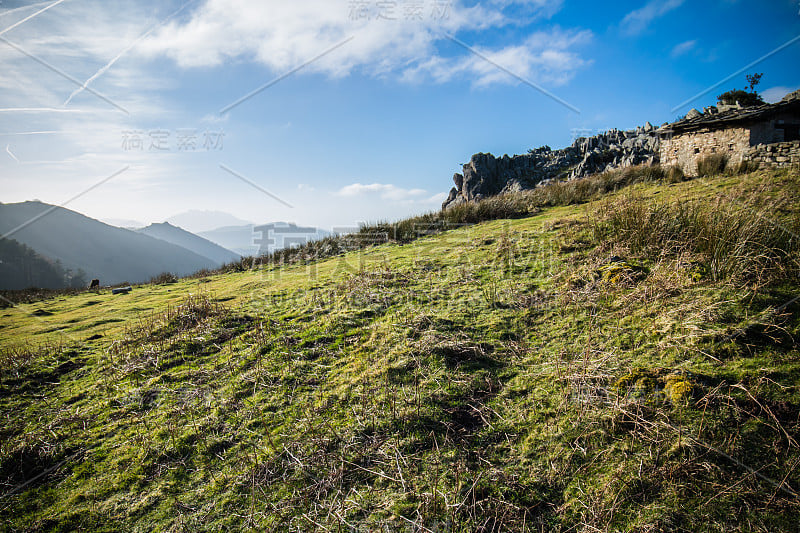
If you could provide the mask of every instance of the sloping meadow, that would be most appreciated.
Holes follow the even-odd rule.
[[[199,530],[244,529],[284,531],[794,531],[800,521],[800,319],[797,230],[800,180],[796,172],[761,172],[738,177],[722,176],[677,183],[654,181],[586,194],[573,206],[528,205],[530,194],[514,199],[513,218],[453,225],[438,234],[366,248],[327,259],[272,264],[175,284],[152,311],[121,321],[91,343],[31,336],[4,343],[0,376],[0,520],[6,530]],[[97,306],[83,307],[79,295],[39,305],[97,319]],[[143,285],[131,295],[161,289]]]

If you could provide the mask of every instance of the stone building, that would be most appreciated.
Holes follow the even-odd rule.
[[[660,136],[659,157],[661,165],[677,165],[688,175],[696,174],[698,160],[711,155],[720,154],[727,156],[730,163],[736,164],[748,160],[760,163],[782,166],[800,163],[800,91],[794,91],[777,103],[750,107],[730,106],[710,107],[701,112],[693,109],[683,119],[671,124],[666,124],[658,130]]]

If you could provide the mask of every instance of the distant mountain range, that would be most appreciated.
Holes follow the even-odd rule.
[[[240,219],[228,213],[217,211],[211,211],[191,210],[172,216],[165,221],[179,227],[196,234],[228,226],[240,226],[250,224],[249,221]]]
[[[30,286],[57,288],[71,284],[82,284],[84,279],[99,278],[102,285],[143,282],[166,271],[180,276],[191,274],[202,269],[214,269],[224,264],[237,261],[243,256],[253,256],[327,237],[330,233],[322,229],[280,222],[259,225],[249,224],[225,226],[195,234],[170,222],[156,223],[143,228],[122,228],[110,225],[64,208],[34,201],[13,204],[0,204],[0,280],[0,289],[17,289]],[[211,223],[216,220],[238,220],[230,214],[215,212],[192,211],[170,218],[194,221],[195,226]]]
[[[240,254],[233,252],[195,234],[187,231],[179,227],[174,226],[167,222],[157,224],[153,224],[135,231],[170,243],[184,248],[213,261],[218,265],[229,263],[240,259]]]
[[[150,235],[111,226],[67,209],[34,201],[13,204],[0,204],[0,238],[13,239],[29,247],[39,255],[54,261],[58,260],[63,268],[74,271],[83,270],[88,278],[98,278],[103,285],[127,282],[143,282],[163,272],[170,272],[179,275],[187,275],[206,268],[216,268],[224,254],[211,243],[204,244],[189,238],[175,228],[163,230],[163,235],[193,247],[194,251]],[[214,257],[205,257],[202,253],[211,253]],[[0,279],[0,289],[4,283]]]
[[[246,257],[258,255],[260,245],[254,244],[253,224],[237,226],[227,226],[214,229],[210,231],[203,231],[198,233],[199,236],[227,249]]]
[[[138,228],[144,227],[145,224],[137,220],[127,219],[105,218],[99,220],[102,222],[109,225],[127,229]]]
[[[317,240],[327,236],[331,233],[315,227],[300,227],[296,225],[283,222],[277,222],[260,225],[253,224],[223,227],[198,233],[198,235],[227,249],[246,257],[259,255],[283,248],[300,245],[311,240]]]

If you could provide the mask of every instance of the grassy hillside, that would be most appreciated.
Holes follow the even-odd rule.
[[[740,176],[719,176],[678,183],[649,182],[602,194],[608,188],[576,184],[505,199],[516,218],[466,225],[403,244],[394,242],[322,260],[294,256],[294,263],[137,288],[129,295],[83,293],[0,310],[2,357],[0,376],[0,522],[5,530],[185,531],[233,529],[312,531],[797,531],[800,520],[800,277],[800,177],[796,171],[762,171]],[[592,198],[576,206],[547,206]]]

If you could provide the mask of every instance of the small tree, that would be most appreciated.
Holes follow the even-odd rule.
[[[723,93],[717,97],[719,104],[723,104],[732,105],[738,103],[744,107],[762,105],[765,103],[762,98],[755,90],[760,82],[763,73],[755,73],[751,75],[745,75],[748,83],[747,90],[736,89]]]
[[[755,88],[760,82],[763,73],[757,73],[750,75],[745,75],[749,85],[750,92],[755,93]]]

